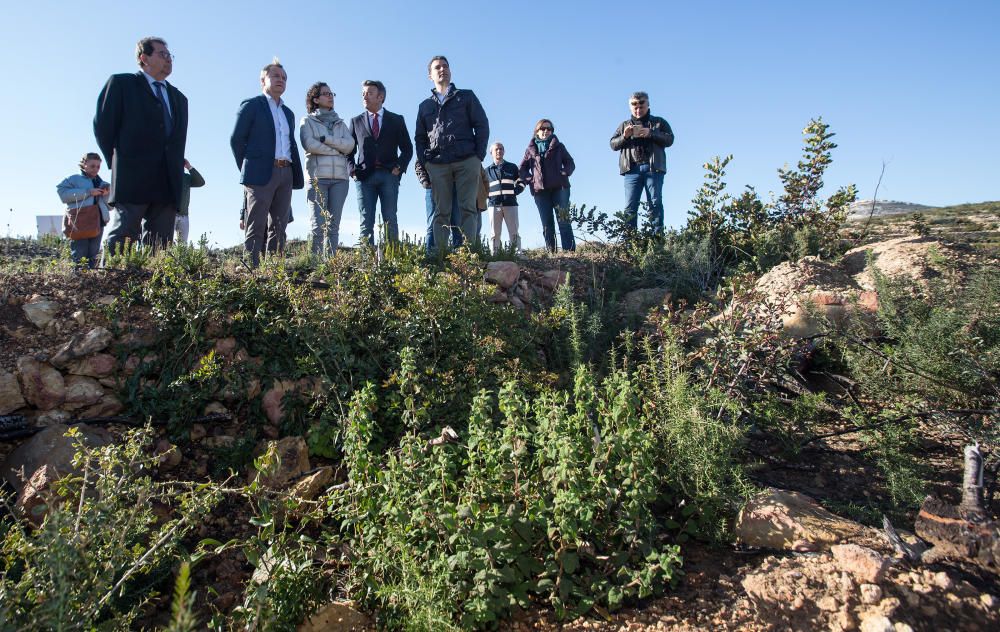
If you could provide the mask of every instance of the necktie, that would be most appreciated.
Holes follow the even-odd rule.
[[[373,114],[372,132],[374,137],[376,138],[379,136],[380,126],[379,128],[378,113]]]
[[[152,83],[156,89],[156,95],[160,102],[163,113],[165,127],[165,131],[167,138],[172,134],[172,120],[170,112],[163,89],[164,86],[162,82],[157,81]]]

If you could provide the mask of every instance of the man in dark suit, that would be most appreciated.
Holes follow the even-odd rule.
[[[374,230],[376,200],[381,200],[382,220],[386,227],[389,241],[398,242],[397,200],[400,180],[413,155],[413,149],[403,116],[384,110],[386,90],[382,81],[365,80],[363,84],[362,98],[366,111],[351,120],[352,133],[356,142],[356,155],[350,156],[352,175],[356,179],[361,220],[361,242],[374,247]]]
[[[172,57],[163,38],[147,37],[137,42],[136,57],[141,70],[137,74],[112,74],[99,96],[94,123],[95,138],[112,170],[111,189],[108,203],[114,206],[105,251],[114,251],[121,248],[129,241],[155,247],[168,244],[172,238],[175,217],[181,194],[188,115],[187,98],[164,79],[172,73]]]
[[[241,171],[241,182],[244,186],[247,203],[245,226],[245,250],[249,253],[252,265],[256,267],[265,248],[270,253],[283,252],[293,189],[302,189],[304,185],[303,171],[294,133],[294,114],[280,99],[286,88],[287,76],[281,64],[276,59],[261,70],[262,95],[242,101],[231,137],[231,146],[237,165]]]

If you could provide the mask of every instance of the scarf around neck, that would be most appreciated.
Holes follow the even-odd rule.
[[[309,114],[310,117],[326,127],[331,132],[332,132],[337,123],[342,120],[334,110],[317,108]]]
[[[544,157],[550,145],[551,138],[544,140],[536,138],[534,140],[535,145],[539,152],[540,156]]]

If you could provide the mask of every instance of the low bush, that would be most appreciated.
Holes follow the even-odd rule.
[[[148,475],[157,458],[147,456],[151,434],[148,430],[131,433],[122,444],[93,449],[81,447],[74,461],[80,472],[54,483],[43,523],[36,529],[9,513],[0,518],[0,554],[0,628],[7,630],[45,630],[92,629],[111,623],[123,629],[138,617],[158,584],[169,578],[174,561],[180,554],[182,541],[220,498],[211,486],[158,484]],[[173,509],[170,519],[159,519],[154,513],[155,504]]]

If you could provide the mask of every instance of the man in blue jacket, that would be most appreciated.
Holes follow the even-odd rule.
[[[460,228],[466,239],[476,239],[479,214],[477,207],[477,200],[482,174],[481,164],[486,155],[489,133],[489,123],[485,112],[476,95],[470,90],[458,89],[451,81],[451,73],[448,61],[444,56],[434,56],[428,66],[429,77],[434,84],[432,95],[420,104],[417,117],[415,139],[417,160],[422,163],[430,179],[434,206],[432,225],[435,245],[442,250],[447,248],[453,193],[457,195],[461,221]]]
[[[241,171],[241,181],[246,192],[247,210],[245,225],[245,250],[249,253],[252,266],[256,267],[265,248],[268,253],[283,252],[293,189],[301,189],[304,185],[303,171],[295,138],[294,114],[280,99],[286,88],[287,76],[281,64],[276,59],[261,70],[261,84],[264,94],[242,101],[231,138],[231,146],[237,165]]]

